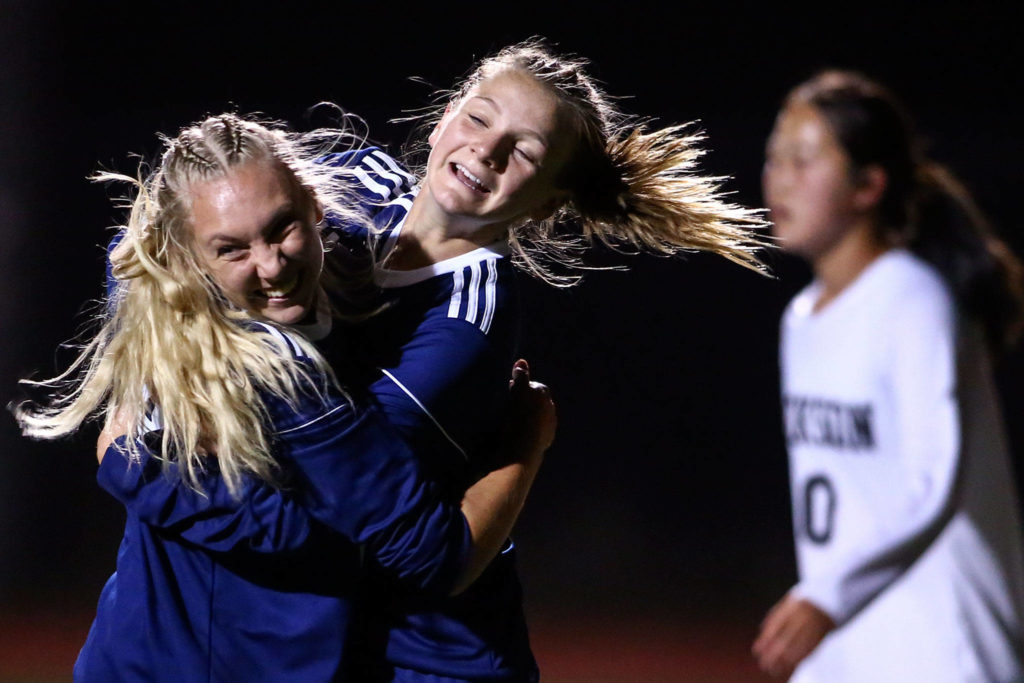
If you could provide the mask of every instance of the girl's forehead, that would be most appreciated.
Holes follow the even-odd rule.
[[[838,144],[827,122],[818,109],[812,105],[803,103],[789,104],[780,112],[771,135],[771,143],[817,149],[833,147],[838,148]]]
[[[541,112],[557,109],[561,103],[556,91],[527,73],[511,67],[493,73],[485,77],[468,93],[468,97],[499,98],[506,99],[510,98],[530,102],[531,107],[540,108]]]
[[[513,123],[524,126],[537,132],[550,141],[563,136],[571,122],[570,108],[565,104],[554,89],[525,72],[512,68],[507,68],[487,76],[468,92],[462,104],[475,103],[498,110]]]

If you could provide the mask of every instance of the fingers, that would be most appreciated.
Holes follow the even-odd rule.
[[[512,370],[512,377],[510,383],[510,387],[523,383],[528,382],[530,378],[530,371],[529,364],[523,359],[519,359],[514,364]]]
[[[758,637],[755,641],[752,648],[755,655],[759,655],[777,636],[780,627],[784,621],[785,607],[788,599],[783,598],[770,609],[762,622],[760,632]]]
[[[774,677],[785,678],[789,677],[800,662],[814,650],[831,628],[831,621],[817,608],[804,600],[785,598],[769,612],[763,623],[761,632],[754,644],[752,649],[760,667]]]
[[[792,623],[793,603],[788,598],[784,598],[769,611],[763,622],[761,632],[754,644],[753,651],[758,661],[760,668],[774,677],[780,677],[787,675],[788,651],[793,629],[796,625]]]

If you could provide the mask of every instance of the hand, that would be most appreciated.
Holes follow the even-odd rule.
[[[510,384],[510,413],[506,432],[526,448],[539,454],[548,449],[554,440],[557,427],[557,417],[556,408],[547,385],[530,380],[530,368],[525,360],[520,359],[514,364]]]
[[[127,416],[125,410],[119,408],[107,421],[98,438],[96,449],[96,455],[98,463],[102,464],[103,459],[106,452],[116,439],[128,432]]]
[[[771,609],[762,623],[760,633],[753,645],[752,651],[761,669],[774,677],[788,679],[800,662],[809,655],[836,625],[831,617],[809,601],[787,595]]]

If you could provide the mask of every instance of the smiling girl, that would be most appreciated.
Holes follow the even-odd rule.
[[[1024,677],[1024,579],[1018,507],[991,369],[991,354],[1005,349],[1021,329],[1021,266],[986,227],[966,190],[941,167],[924,157],[906,114],[886,90],[856,73],[829,71],[797,87],[787,98],[768,143],[763,189],[782,247],[810,261],[816,279],[789,304],[783,319],[781,347],[782,384],[800,581],[766,616],[753,650],[766,672],[800,681],[1018,681]]]
[[[697,250],[714,252],[750,268],[761,268],[755,252],[763,245],[752,229],[761,225],[756,213],[724,202],[714,180],[696,173],[699,138],[676,126],[649,131],[616,109],[586,71],[586,60],[557,56],[538,40],[507,47],[482,61],[426,124],[426,162],[419,171],[422,181],[376,212],[377,233],[370,238],[378,266],[374,276],[391,306],[361,325],[367,358],[382,371],[372,390],[417,452],[430,453],[427,470],[458,492],[491,466],[480,450],[495,431],[503,402],[504,369],[515,356],[520,310],[514,272],[517,267],[558,287],[576,283],[582,270],[581,250],[597,241],[614,247],[670,255]],[[388,607],[375,627],[385,634],[386,669],[379,676],[388,680],[535,680],[538,672],[529,645],[515,563],[516,548],[511,540],[477,583],[455,598],[431,600],[389,585],[382,588]],[[398,167],[381,162],[375,181],[398,177]]]

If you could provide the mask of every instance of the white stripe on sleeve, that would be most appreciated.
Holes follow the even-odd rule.
[[[360,180],[367,189],[379,195],[382,199],[390,196],[391,192],[390,188],[376,181],[364,170],[355,165],[352,169],[353,174]]]
[[[467,311],[465,320],[470,323],[476,322],[481,274],[479,263],[474,263],[470,265],[471,275],[469,290],[469,296],[467,300]]]
[[[392,171],[405,179],[405,183],[410,186],[415,185],[416,181],[414,176],[408,172],[391,157],[380,150],[374,150],[371,154],[375,159],[382,162],[389,167]]]
[[[496,303],[496,281],[497,277],[496,264],[493,259],[487,259],[487,265],[488,273],[485,288],[485,310],[481,321],[480,328],[487,335],[492,322]]]
[[[449,318],[455,318],[459,317],[459,312],[461,305],[461,300],[464,283],[463,272],[460,270],[452,273],[453,277],[453,290],[449,306],[448,315]]]
[[[396,174],[388,171],[385,167],[372,157],[372,155],[368,155],[361,161],[365,166],[382,178],[390,181],[395,184],[396,188],[401,188],[402,184],[402,178]],[[388,192],[389,196],[393,191]]]

